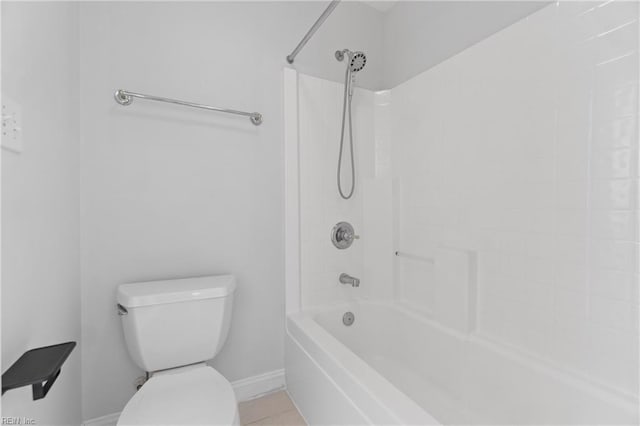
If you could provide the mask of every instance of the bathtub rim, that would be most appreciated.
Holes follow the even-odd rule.
[[[379,410],[388,417],[387,424],[441,425],[438,420],[395,386],[382,375],[316,322],[309,310],[287,315],[287,334],[296,343],[314,360],[316,364],[340,388],[344,390],[345,381],[351,382],[348,385],[357,387],[363,394],[357,401],[344,392],[350,400],[366,417],[370,418],[368,410],[363,410],[362,405],[373,402],[379,406]],[[331,372],[327,371],[327,365],[322,364],[327,361],[318,359],[325,357],[342,373],[343,377],[335,377]],[[337,305],[326,305],[335,308],[346,304],[341,303]],[[311,310],[317,313],[324,309],[320,308]],[[379,424],[374,417],[372,424]],[[319,351],[324,355],[319,357]]]
[[[357,298],[328,304],[310,307],[287,316],[287,333],[291,334],[289,326],[291,321],[294,325],[304,324],[304,328],[320,338],[309,337],[318,345],[329,342],[328,347],[336,350],[338,355],[329,354],[333,362],[340,364],[339,358],[350,359],[351,363],[358,362],[368,367],[367,376],[374,375],[424,412],[437,422],[438,420],[423,408],[347,347],[315,320],[317,315],[331,311],[349,310],[355,306],[374,306],[386,308],[407,316],[422,324],[433,328],[454,338],[460,339],[466,343],[479,345],[509,360],[548,376],[552,379],[560,381],[576,389],[576,392],[584,392],[602,400],[607,403],[629,412],[637,412],[640,408],[640,397],[613,387],[609,386],[575,370],[562,368],[559,364],[536,356],[535,355],[503,343],[485,334],[476,332],[468,334],[462,333],[443,326],[422,311],[414,308],[409,304],[399,300],[382,300]],[[352,373],[345,366],[341,365],[348,375]],[[299,338],[295,340],[304,347]],[[298,332],[303,332],[302,328],[298,328]],[[379,404],[385,407],[383,400]]]

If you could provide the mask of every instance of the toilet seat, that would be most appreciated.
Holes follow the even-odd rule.
[[[124,408],[118,420],[117,426],[142,425],[234,425],[239,424],[236,398],[233,389],[228,381],[214,369],[205,364],[199,364],[193,366],[183,367],[155,373],[131,399]]]

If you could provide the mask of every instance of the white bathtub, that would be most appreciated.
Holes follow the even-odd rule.
[[[638,423],[638,406],[636,401],[540,362],[514,353],[475,335],[463,335],[444,328],[420,315],[393,303],[359,302],[290,315],[287,320],[286,371],[287,388],[297,407],[310,424],[634,424]],[[355,313],[355,323],[347,327],[341,321],[346,310]]]

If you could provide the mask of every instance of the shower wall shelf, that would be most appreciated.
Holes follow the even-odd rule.
[[[213,111],[249,117],[250,121],[255,125],[261,125],[263,120],[262,114],[255,112],[248,112],[231,109],[221,108],[208,105],[190,102],[168,98],[145,94],[127,91],[128,90],[119,89],[114,93],[114,97],[117,103],[124,106],[127,106],[132,104],[134,98],[170,103],[184,106]]]
[[[76,345],[76,342],[71,341],[64,343],[33,349],[26,352],[5,372],[2,375],[2,394],[9,390],[32,385],[33,400],[41,399],[45,397],[60,374],[62,366]]]
[[[434,259],[429,257],[418,255],[411,253],[399,251],[395,251],[394,254],[397,257],[401,257],[417,261],[425,262],[430,263],[434,263]]]

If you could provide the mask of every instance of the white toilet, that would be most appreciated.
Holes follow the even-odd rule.
[[[127,403],[118,420],[118,426],[132,425],[239,425],[236,397],[230,383],[219,373],[204,362],[215,357],[225,342],[230,324],[235,280],[233,276],[226,275],[126,284],[118,286],[117,300],[127,346],[130,354],[136,364],[150,374],[150,378]]]

